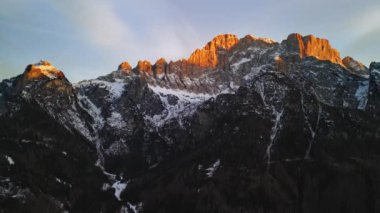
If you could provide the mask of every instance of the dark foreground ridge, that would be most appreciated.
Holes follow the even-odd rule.
[[[0,212],[253,212],[380,212],[380,63],[372,63],[369,68],[350,57],[342,58],[326,39],[292,34],[281,43],[249,35],[241,39],[227,33],[216,37],[202,48],[197,50],[187,59],[171,62],[161,59],[152,65],[149,61],[140,61],[134,69],[128,62],[121,63],[116,71],[96,79],[83,81],[73,85],[65,77],[64,73],[45,60],[28,66],[22,75],[0,82]]]

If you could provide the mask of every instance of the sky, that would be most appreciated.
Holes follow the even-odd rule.
[[[10,78],[22,73],[28,64],[36,63],[42,59],[52,62],[54,66],[62,70],[71,82],[95,78],[115,70],[121,62],[127,61],[134,67],[140,59],[149,60],[153,63],[162,56],[169,61],[188,57],[196,48],[201,48],[217,34],[231,33],[242,37],[248,34],[260,37],[268,37],[280,42],[291,33],[296,32],[306,35],[310,34],[329,39],[331,44],[341,52],[341,56],[351,56],[368,66],[371,61],[380,61],[380,0],[236,0],[126,0],[0,0],[0,79]]]

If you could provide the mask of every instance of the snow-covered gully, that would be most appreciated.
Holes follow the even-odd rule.
[[[310,154],[312,147],[315,142],[315,137],[318,130],[321,116],[322,110],[321,104],[319,102],[318,105],[318,112],[317,119],[314,129],[312,126],[306,114],[306,112],[304,104],[304,96],[301,92],[301,107],[305,122],[310,132],[311,137],[309,140],[309,144],[304,157],[306,159],[310,159]]]
[[[273,115],[275,116],[274,123],[274,124],[271,130],[269,145],[268,145],[266,150],[267,164],[267,171],[269,171],[271,162],[271,157],[272,147],[274,144],[278,133],[281,127],[281,123],[280,125],[282,115],[283,115],[284,110],[282,109],[280,112],[278,111],[273,107]]]

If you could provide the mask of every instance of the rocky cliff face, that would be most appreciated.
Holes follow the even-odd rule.
[[[359,75],[363,75],[364,76],[369,74],[369,70],[368,69],[365,65],[360,62],[357,61],[351,57],[345,57],[342,61],[344,66],[349,70],[355,74]]]
[[[220,58],[223,54],[234,46],[239,42],[239,40],[236,35],[226,34],[225,35],[221,35],[217,36],[210,42],[204,47],[202,49],[198,49],[194,52],[191,55],[188,60],[188,63],[195,65],[202,68],[215,68],[218,64],[222,63]]]
[[[153,65],[147,61],[140,61],[134,69],[126,62],[121,63],[116,71],[96,79],[83,81],[73,85],[64,77],[63,73],[46,61],[28,66],[23,74],[0,83],[0,204],[1,211],[37,212],[48,208],[58,212],[66,210],[72,212],[319,212],[379,212],[379,168],[376,160],[380,155],[380,108],[380,65],[373,62],[369,68],[349,57],[341,59],[338,51],[332,48],[327,40],[293,34],[280,43],[264,38],[259,38],[249,35],[240,39],[230,34],[217,36],[202,49],[196,51],[187,59],[171,62],[161,58]]]
[[[377,109],[380,103],[380,98],[379,94],[380,90],[380,63],[373,62],[370,66],[369,85],[369,98],[368,96],[369,101],[368,105],[368,109],[372,111],[374,116],[380,117],[380,114],[377,114]]]
[[[127,62],[123,62],[119,65],[118,70],[118,71],[122,71],[126,73],[127,74],[131,74],[132,69],[131,65]]]
[[[311,56],[316,58],[320,60],[326,60],[337,64],[344,65],[340,57],[340,53],[336,49],[332,48],[328,40],[324,39],[317,38],[313,35],[303,36],[299,34],[291,34],[283,43],[287,48],[288,51],[297,53],[301,58]]]

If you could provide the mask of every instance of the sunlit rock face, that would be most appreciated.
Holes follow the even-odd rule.
[[[32,95],[33,94],[41,96],[40,92],[43,93],[49,91],[55,91],[59,92],[63,94],[73,94],[73,90],[71,85],[69,81],[65,77],[64,73],[60,70],[55,67],[48,61],[41,60],[41,61],[35,64],[31,64],[27,66],[23,74],[19,76],[15,83],[16,88],[17,88],[16,92],[20,92],[29,93],[26,91],[30,91]]]
[[[169,63],[169,67],[168,74],[174,74],[183,75],[190,74],[191,72],[191,66],[186,59],[182,59],[177,61],[171,62]]]
[[[343,64],[347,69],[351,71],[355,74],[362,75],[367,75],[369,74],[369,70],[365,65],[360,62],[356,60],[351,57],[348,56],[344,58],[342,62],[343,62]]]
[[[43,60],[35,64],[31,64],[27,66],[23,74],[19,76],[15,83],[16,90],[14,91],[17,93],[21,93],[27,96],[42,98],[49,98],[44,96],[48,93],[53,93],[57,92],[69,96],[73,95],[73,89],[70,82],[66,79],[64,73],[52,65],[50,62]]]
[[[312,35],[304,36],[294,33],[296,34],[290,34],[287,39],[283,41],[288,51],[297,53],[302,58],[306,57],[311,56],[315,57],[320,60],[326,60],[338,64],[343,65],[340,55],[339,51],[331,47],[329,40],[325,39],[318,38]]]
[[[39,61],[41,62],[35,64],[29,65],[25,71],[25,76],[27,80],[30,80],[43,77],[52,78],[50,79],[57,78],[63,78],[65,77],[62,71],[59,70],[55,67],[49,62],[44,60]]]
[[[196,51],[192,53],[188,60],[189,63],[197,66],[203,68],[215,68],[219,62],[219,58],[218,57],[220,53],[220,52],[227,51],[234,46],[239,42],[239,40],[236,35],[228,34],[224,34],[226,35],[221,35],[217,36],[210,42],[206,44],[206,46],[201,49],[197,49]]]
[[[152,66],[150,62],[146,60],[140,60],[140,62],[139,60],[136,68],[137,72],[143,75],[153,76],[153,71]]]
[[[119,65],[118,70],[124,72],[122,73],[130,74],[132,72],[132,68],[130,64],[129,63],[125,61],[126,62],[123,62]]]
[[[153,66],[154,75],[155,77],[159,77],[159,78],[166,74],[168,66],[168,65],[167,61],[163,58],[161,58],[156,61],[156,62]]]

